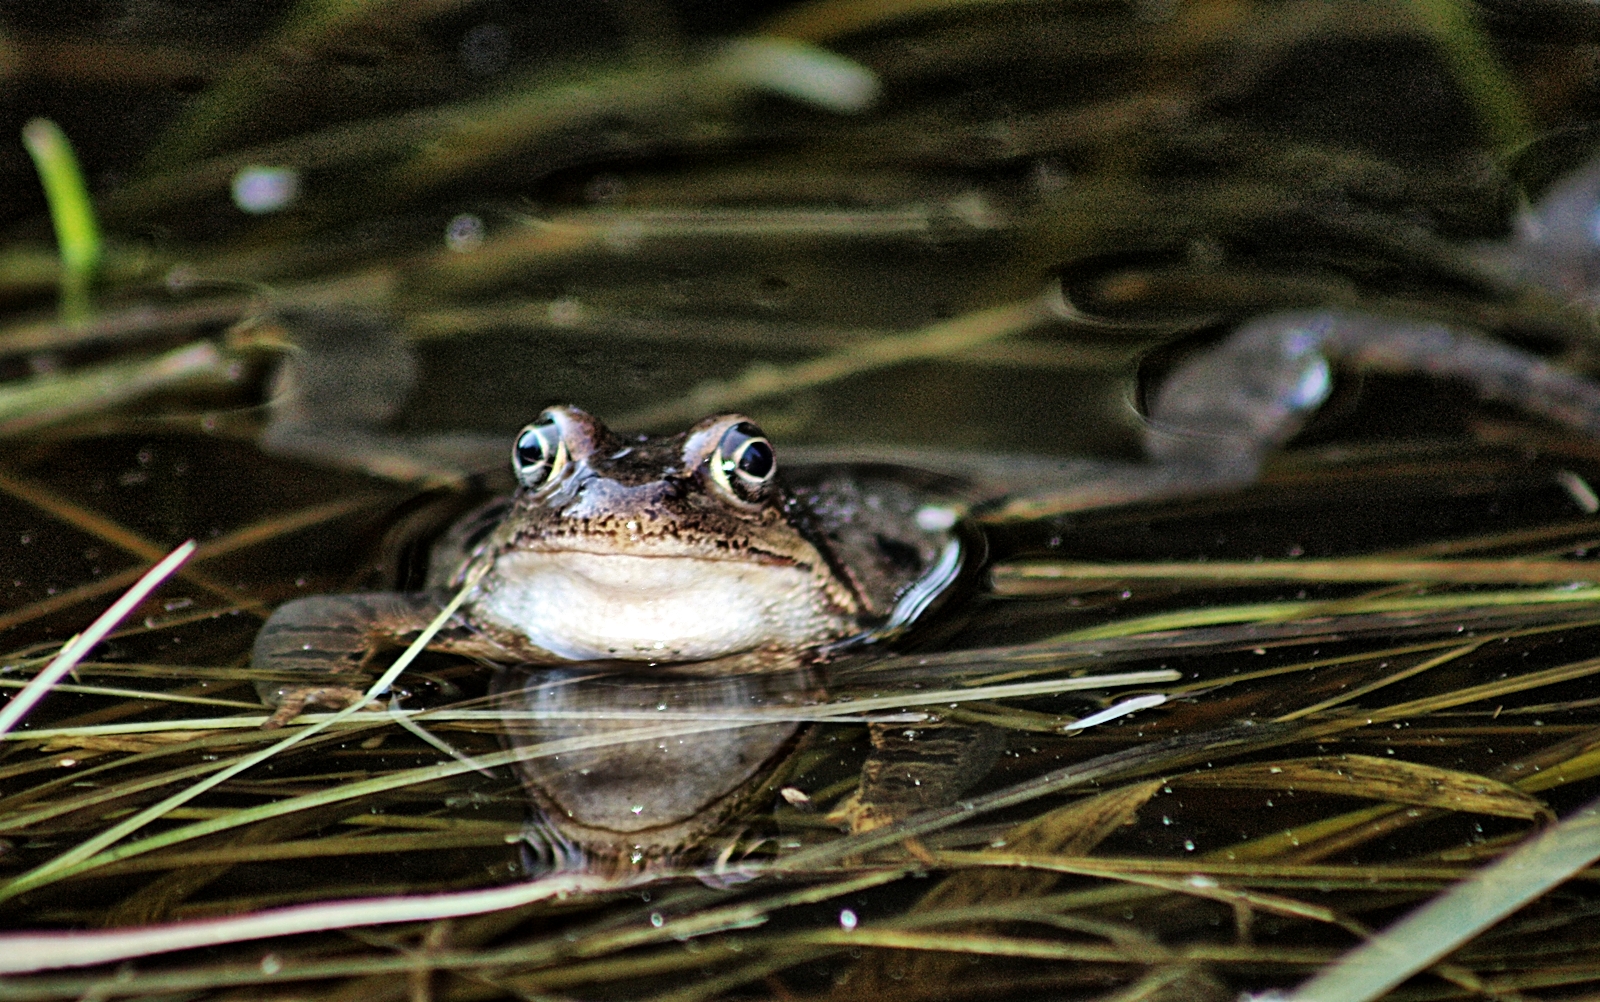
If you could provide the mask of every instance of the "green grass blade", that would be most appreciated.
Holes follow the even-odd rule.
[[[64,132],[51,119],[37,118],[27,122],[22,131],[22,139],[34,163],[45,191],[58,244],[61,269],[61,312],[63,321],[72,323],[84,321],[90,314],[89,291],[101,259],[102,244],[94,212],[76,156]]]

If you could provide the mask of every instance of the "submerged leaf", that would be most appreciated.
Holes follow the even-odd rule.
[[[991,848],[1002,848],[1008,853],[1056,854],[1064,856],[1085,855],[1118,828],[1133,822],[1138,810],[1162,787],[1162,780],[1151,780],[1117,788],[1058,808],[1017,825],[991,843]],[[995,868],[967,870],[947,877],[907,911],[905,917],[923,925],[937,922],[939,912],[960,912],[974,905],[1022,901],[1044,895],[1058,883],[1062,875],[1036,870]],[[850,988],[868,993],[890,990],[892,984],[912,977],[917,984],[944,984],[961,977],[970,965],[940,953],[873,953],[849,975]],[[993,926],[983,926],[974,931],[993,930]]]
[[[1187,786],[1317,792],[1529,820],[1552,817],[1543,803],[1514,787],[1482,776],[1394,759],[1352,754],[1239,765],[1188,774],[1172,781]]]
[[[141,753],[173,745],[197,741],[220,732],[205,730],[178,730],[153,732],[134,735],[90,735],[79,737],[64,736],[48,740],[41,747],[40,751],[51,752],[74,750],[84,750]]]

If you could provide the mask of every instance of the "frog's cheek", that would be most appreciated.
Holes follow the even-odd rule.
[[[524,552],[501,557],[502,583],[478,600],[476,613],[525,637],[532,645],[568,660],[620,659],[642,661],[681,662],[708,660],[767,646],[802,647],[833,639],[850,628],[817,597],[810,575],[799,568],[740,561],[588,554]]]

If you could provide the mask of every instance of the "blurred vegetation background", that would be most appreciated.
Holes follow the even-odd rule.
[[[1210,336],[1267,307],[1355,303],[1471,323],[1584,361],[1592,332],[1586,312],[1507,280],[1472,245],[1506,237],[1514,210],[1588,152],[1600,18],[1581,3],[1352,2],[815,2],[802,4],[393,2],[189,3],[13,4],[4,11],[2,135],[41,115],[56,120],[78,151],[106,240],[89,320],[56,323],[57,259],[38,177],[20,142],[1,143],[0,376],[17,391],[33,376],[143,359],[132,379],[188,393],[180,406],[139,406],[118,416],[196,413],[195,390],[217,394],[208,426],[252,434],[275,353],[327,331],[329,313],[369,317],[420,357],[420,387],[391,419],[401,432],[468,429],[505,434],[550,401],[572,401],[624,426],[671,426],[720,406],[745,407],[783,441],[892,441],[1053,452],[1133,450],[1136,413],[1129,378],[1153,347]],[[1066,318],[896,345],[891,338],[1036,295],[1058,279],[1073,310]],[[0,398],[0,431],[31,432],[123,406],[114,393],[74,383],[20,402]],[[174,362],[171,351],[205,340],[223,354]]]
[[[794,4],[469,0],[88,0],[0,5],[0,621],[12,688],[175,542],[199,538],[198,555],[44,705],[0,752],[0,865],[9,881],[264,739],[253,727],[211,731],[185,714],[256,713],[246,650],[264,615],[288,596],[381,583],[374,552],[428,512],[413,486],[454,468],[502,464],[510,434],[549,402],[572,402],[625,430],[673,429],[718,408],[747,411],[785,448],[855,443],[1004,452],[1136,456],[1141,390],[1178,359],[1266,309],[1338,305],[1468,325],[1591,372],[1597,359],[1593,302],[1506,266],[1519,212],[1594,152],[1600,97],[1600,10],[1580,0],[1061,0],[823,0]],[[741,846],[758,862],[821,852],[827,866],[715,892],[684,880],[656,896],[584,895],[457,923],[259,944],[153,962],[109,988],[100,971],[0,986],[14,997],[273,997],[277,975],[326,998],[984,996],[1213,1000],[1290,982],[1591,794],[1600,767],[1589,590],[1515,588],[1530,560],[1589,558],[1600,546],[1576,484],[1596,476],[1594,445],[1465,401],[1460,387],[1378,376],[1351,380],[1255,491],[995,531],[996,552],[1112,560],[1485,557],[1502,592],[1391,577],[1289,581],[1044,581],[997,574],[947,659],[892,658],[842,682],[874,695],[926,672],[995,682],[1116,663],[1183,670],[1167,708],[1076,736],[1064,724],[1111,701],[1051,693],[970,703],[960,714],[1016,732],[989,793],[1095,755],[1255,719],[1281,724],[1226,775],[1184,750],[1075,801],[1037,799],[925,839],[950,881],[916,881],[777,797]],[[513,778],[470,773],[417,785],[443,752],[395,731],[320,738],[151,825],[172,841],[26,891],[0,884],[6,926],[110,926],[229,914],[317,899],[493,886],[528,875],[514,844],[526,808]],[[1600,979],[1589,885],[1575,883],[1408,997],[1578,998]],[[49,147],[49,119],[76,150],[102,242],[75,258],[62,252],[29,141]],[[853,784],[865,737],[841,727],[785,780],[837,795]],[[1012,850],[1110,860],[1074,875],[976,876],[1009,837]],[[476,666],[426,662],[413,687],[423,703],[482,692]],[[454,950],[456,975],[395,972],[415,951]],[[491,727],[438,724],[465,754],[495,753]],[[844,905],[889,949],[863,952],[839,938]],[[389,444],[425,443],[442,465],[407,466]],[[367,780],[394,783],[350,806],[339,792]],[[1213,884],[1177,886],[1204,862]],[[706,935],[673,940],[680,919]]]

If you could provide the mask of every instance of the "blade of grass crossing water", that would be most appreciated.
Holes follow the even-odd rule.
[[[67,642],[54,660],[0,710],[0,736],[9,732],[50,689],[80,661],[135,608],[194,552],[197,545],[194,540],[189,540],[174,550],[149,570],[123,596],[96,619],[87,630]]]
[[[1568,879],[1600,857],[1600,799],[1587,804],[1567,818],[1353,950],[1291,994],[1285,1002],[1369,1002],[1439,960],[1507,916]]]
[[[418,656],[474,589],[490,565],[482,562],[472,572],[456,595],[380,678],[376,680],[360,700],[324,721],[298,731],[270,746],[246,757],[188,788],[172,796],[0,887],[0,900],[5,900],[59,878],[71,868],[184,803],[332,725],[357,713],[389,688],[404,669]]]

